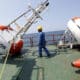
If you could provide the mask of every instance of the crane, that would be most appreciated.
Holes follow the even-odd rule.
[[[0,52],[1,50],[0,54],[5,54],[3,53],[7,54],[3,51],[8,51],[10,56],[16,55],[19,54],[22,48],[24,43],[22,39],[22,36],[26,33],[24,32],[28,32],[26,31],[31,27],[34,22],[35,24],[35,22],[38,18],[42,19],[42,17],[40,15],[47,7],[49,4],[48,0],[45,1],[40,3],[35,9],[30,6],[29,5],[29,9],[23,13],[15,19],[8,24],[7,26],[3,25],[0,25]],[[21,22],[23,22],[23,19],[26,18],[24,22],[25,22],[22,26],[19,22],[18,24],[19,20]],[[27,18],[26,16],[28,13],[29,17]]]

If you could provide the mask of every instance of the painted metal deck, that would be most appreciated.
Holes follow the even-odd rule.
[[[32,47],[32,48],[30,47],[26,48],[24,52],[23,53],[25,52],[24,56],[23,57],[23,58],[8,59],[5,70],[2,76],[2,80],[80,80],[80,69],[73,68],[71,65],[71,62],[76,59],[80,58],[80,52],[76,50],[67,49],[59,50],[56,52],[55,49],[56,51],[56,46],[52,45],[50,45],[46,47],[49,49],[49,50],[51,54],[51,57],[49,58],[47,58],[44,51],[43,52],[43,57],[41,58],[38,57],[38,54],[37,47]],[[3,62],[3,60],[0,60],[0,73],[2,68]]]

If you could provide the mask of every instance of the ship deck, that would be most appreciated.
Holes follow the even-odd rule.
[[[22,54],[23,54],[23,57],[19,58],[10,59],[9,58],[7,62],[2,76],[0,75],[3,78],[0,80],[80,80],[80,69],[75,68],[71,66],[71,62],[79,58],[80,58],[80,52],[77,50],[67,48],[65,49],[58,50],[56,46],[52,45],[48,45],[47,47],[51,54],[51,57],[49,58],[47,58],[45,53],[43,50],[43,56],[42,58],[38,57],[38,48],[36,47],[29,47],[25,48]],[[0,63],[0,72],[1,72],[3,64],[3,60],[1,58]]]

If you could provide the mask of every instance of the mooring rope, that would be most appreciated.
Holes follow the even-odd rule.
[[[8,60],[9,52],[11,47],[11,43],[10,42],[10,46],[8,50],[8,52],[6,49],[7,54],[4,61],[0,74],[0,80],[2,79],[2,76],[5,69],[7,60]]]

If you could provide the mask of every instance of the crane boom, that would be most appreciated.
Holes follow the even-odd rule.
[[[18,17],[8,24],[8,26],[10,26],[16,22],[18,22],[16,21],[23,17],[29,12],[32,11],[33,12],[31,16],[27,21],[27,23],[25,23],[23,27],[18,31],[17,32],[14,37],[14,38],[21,33],[24,33],[22,35],[28,30],[35,21],[37,18],[41,18],[42,19],[40,15],[40,13],[42,13],[49,4],[48,0],[46,0],[46,1],[38,5],[38,7],[34,9],[30,6],[29,5],[29,10],[25,12]]]

